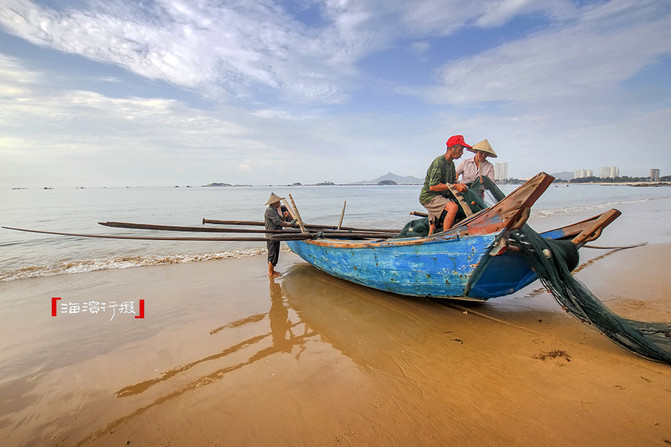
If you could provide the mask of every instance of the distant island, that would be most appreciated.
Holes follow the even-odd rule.
[[[203,187],[248,187],[253,185],[234,185],[226,183],[222,183],[214,182],[206,185],[203,185]]]
[[[387,182],[395,182],[392,184],[403,185],[419,185],[424,183],[424,179],[422,179],[412,176],[400,176],[395,174],[391,172],[390,172],[380,177],[376,178],[372,180],[355,182],[355,184],[383,184],[380,182],[385,182],[384,184],[388,185],[392,183],[385,183]]]

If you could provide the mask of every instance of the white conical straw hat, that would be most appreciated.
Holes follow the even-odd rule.
[[[482,151],[488,154],[489,154],[489,156],[493,158],[497,158],[497,155],[487,139],[485,139],[473,145],[472,148],[468,149],[470,152]]]
[[[275,193],[271,193],[271,194],[268,200],[265,204],[265,205],[269,205],[285,199],[282,197],[277,196]]]

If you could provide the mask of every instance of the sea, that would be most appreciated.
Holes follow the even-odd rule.
[[[262,221],[266,202],[271,192],[293,200],[303,220],[311,224],[338,225],[344,209],[343,226],[370,228],[401,229],[407,222],[417,218],[410,215],[410,211],[425,211],[418,201],[421,185],[326,185],[318,186],[156,187],[20,189],[0,189],[0,225],[34,230],[101,235],[223,237],[237,235],[218,233],[181,233],[113,228],[98,225],[102,220],[167,225],[201,226],[203,219]],[[142,240],[101,239],[20,232],[2,228],[0,232],[0,281],[14,281],[38,277],[112,269],[136,268],[164,264],[186,263],[265,255],[265,242],[148,241]],[[593,210],[595,215],[607,209],[639,203],[653,203],[671,198],[671,187],[635,187],[624,185],[581,185],[553,184],[534,205],[530,222],[543,226],[543,221],[559,216],[583,215]],[[502,192],[510,194],[518,185],[501,185]]]

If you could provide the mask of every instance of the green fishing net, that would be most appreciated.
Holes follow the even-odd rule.
[[[530,265],[544,286],[565,310],[584,322],[592,325],[617,344],[630,351],[652,360],[671,364],[671,324],[638,321],[623,318],[612,312],[582,283],[575,278],[571,272],[579,263],[578,247],[571,242],[543,238],[527,225],[510,233],[510,237],[519,246]],[[474,193],[482,184],[497,202],[506,196],[488,177],[482,177],[483,181],[478,180],[469,186],[467,194],[469,204],[473,202],[473,212],[479,211],[478,206],[485,206],[478,194]],[[400,237],[416,236],[427,227],[424,235],[428,234],[428,220],[424,218],[410,222],[403,230],[408,236]]]
[[[581,282],[570,273],[579,263],[578,247],[570,241],[562,241],[544,238],[526,224],[521,229],[511,232],[511,236],[523,249],[523,253],[544,286],[565,310],[584,322],[592,325],[617,344],[633,352],[649,359],[671,364],[671,324],[636,321],[620,317],[609,309]],[[506,196],[488,177],[484,177],[486,187],[498,201]]]
[[[577,245],[567,241],[558,241],[544,238],[527,226],[511,233],[513,239],[524,248],[523,253],[544,286],[566,310],[584,322],[591,324],[617,344],[629,350],[652,360],[671,363],[671,323],[652,323],[626,319],[619,316],[611,311],[582,283],[571,274],[578,256]]]

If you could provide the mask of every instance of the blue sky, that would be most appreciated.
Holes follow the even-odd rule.
[[[423,177],[431,160],[444,151],[447,137],[461,133],[471,145],[487,137],[514,178],[527,178],[540,171],[553,172],[619,166],[621,175],[647,176],[651,167],[671,175],[671,2],[656,0],[623,1],[511,0],[356,0],[236,1],[114,0],[0,0],[0,187],[202,185],[213,181],[240,184],[272,184],[361,181],[389,172]]]

